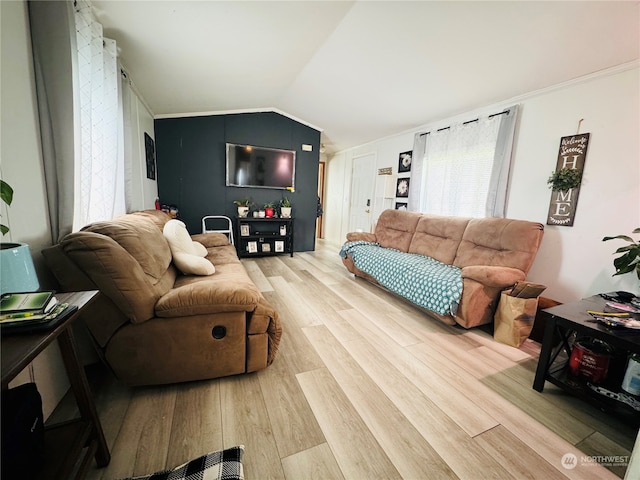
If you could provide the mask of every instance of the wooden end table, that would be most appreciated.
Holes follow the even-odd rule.
[[[546,326],[534,381],[532,388],[542,393],[546,381],[590,402],[598,408],[640,424],[640,412],[617,398],[618,394],[626,395],[620,388],[620,383],[624,374],[625,362],[611,362],[608,376],[600,386],[614,394],[599,393],[589,386],[586,380],[571,376],[568,371],[568,362],[571,355],[570,339],[575,331],[577,338],[586,337],[602,340],[613,347],[624,357],[632,353],[640,354],[640,330],[626,329],[622,327],[610,328],[595,320],[586,312],[589,310],[602,312],[605,307],[606,300],[598,294],[580,301],[560,305],[542,310],[539,314],[546,320]]]
[[[60,302],[78,306],[77,310],[50,331],[36,333],[3,335],[1,339],[1,389],[6,390],[10,382],[49,345],[57,339],[63,360],[80,413],[80,419],[45,427],[45,464],[38,474],[40,479],[55,479],[84,478],[90,465],[91,460],[94,456],[98,467],[105,467],[110,461],[110,455],[84,370],[78,359],[77,350],[71,325],[82,312],[85,307],[99,295],[98,290],[72,293],[57,293],[56,296]]]

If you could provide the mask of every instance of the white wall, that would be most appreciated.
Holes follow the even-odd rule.
[[[3,240],[29,243],[42,287],[47,275],[40,251],[51,244],[40,140],[38,117],[27,5],[24,1],[0,1],[0,20],[1,76],[0,161],[1,177],[14,188],[14,199],[10,209],[2,209],[2,223],[9,221],[10,233]],[[153,137],[153,117],[134,92],[131,101],[135,106],[131,118],[130,133],[131,169],[137,173],[139,181],[133,188],[134,198],[132,205],[133,209],[153,208],[157,192],[157,182],[146,179],[146,169],[143,131],[148,132]],[[44,416],[48,417],[68,389],[69,385],[57,344],[52,344],[33,363],[12,382],[12,386],[32,380],[36,381],[43,400]],[[93,347],[79,345],[81,353]]]
[[[549,286],[543,295],[564,302],[573,301],[599,292],[622,289],[638,293],[639,281],[632,274],[613,278],[612,253],[620,244],[600,241],[606,235],[630,234],[640,224],[639,67],[635,63],[548,89],[505,101],[482,109],[420,127],[414,130],[338,153],[327,161],[327,196],[325,212],[325,240],[336,245],[343,243],[348,229],[351,162],[354,156],[372,152],[377,152],[377,168],[390,167],[397,175],[398,153],[413,149],[413,133],[442,127],[456,121],[469,120],[482,113],[494,113],[514,103],[521,104],[520,116],[516,137],[506,217],[536,221],[545,224],[551,193],[545,181],[555,169],[560,138],[576,133],[579,120],[583,118],[580,133],[591,133],[574,227],[546,226],[544,238],[528,279]]]

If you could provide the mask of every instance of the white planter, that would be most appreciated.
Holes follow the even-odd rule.
[[[281,214],[282,218],[289,218],[291,217],[291,213],[292,207],[281,207]]]
[[[238,215],[239,217],[243,218],[247,217],[249,211],[249,207],[243,206],[239,206],[237,207]]]

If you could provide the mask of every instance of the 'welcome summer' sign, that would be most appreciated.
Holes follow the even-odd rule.
[[[548,225],[573,226],[580,186],[563,191],[553,191],[551,197],[547,221]],[[564,168],[576,169],[583,173],[585,160],[589,139],[589,133],[584,133],[561,138],[556,168],[556,172]]]

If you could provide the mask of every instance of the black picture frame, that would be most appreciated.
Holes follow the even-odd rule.
[[[395,205],[395,209],[398,210],[402,210],[406,211],[408,208],[408,204],[404,202],[396,202]]]
[[[399,153],[398,166],[398,173],[403,173],[411,171],[412,157],[412,151],[407,151]]]
[[[146,174],[148,179],[155,180],[156,178],[156,171],[155,148],[154,141],[147,132],[144,133],[145,145],[146,167]]]
[[[397,179],[396,192],[396,197],[402,198],[406,198],[409,196],[409,192],[410,178],[406,177]]]

